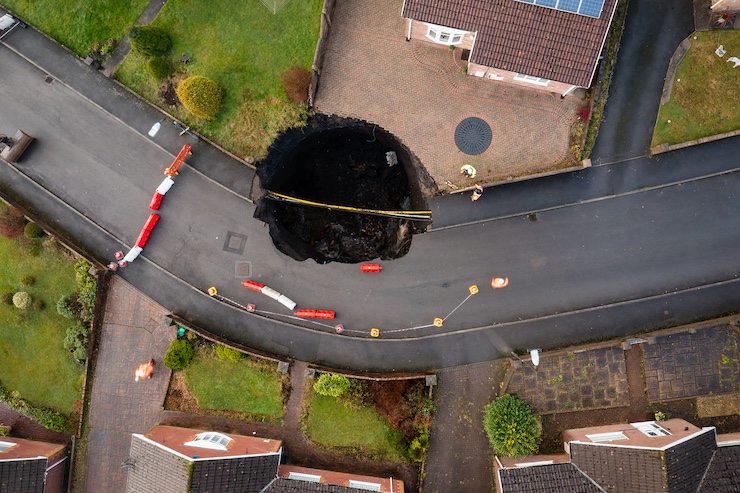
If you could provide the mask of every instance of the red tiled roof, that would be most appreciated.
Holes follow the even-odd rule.
[[[590,86],[594,70],[618,0],[605,0],[599,19],[510,0],[405,0],[402,12],[403,17],[439,25],[478,33],[471,53],[470,62],[482,65],[585,87]]]

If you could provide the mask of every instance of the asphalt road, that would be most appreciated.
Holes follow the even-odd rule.
[[[296,262],[276,251],[263,224],[252,217],[254,207],[245,197],[254,173],[200,143],[177,179],[161,208],[162,217],[142,257],[118,273],[172,312],[212,332],[256,349],[334,367],[373,371],[426,370],[492,359],[515,350],[555,347],[725,314],[740,309],[740,269],[737,189],[740,176],[734,169],[739,139],[729,139],[685,151],[586,170],[582,172],[496,188],[474,204],[461,195],[434,200],[434,230],[415,237],[408,256],[385,264],[379,275],[362,275],[357,265]],[[152,141],[144,133],[158,115],[146,106],[131,110],[134,99],[72,58],[54,57],[56,76],[75,83],[45,82],[47,73],[0,46],[0,128],[7,134],[19,127],[39,138],[18,167],[0,166],[1,189],[40,213],[102,261],[111,260],[115,251],[131,247],[149,212],[147,205],[173,155],[185,141],[170,129]],[[286,324],[286,307],[240,286],[236,262],[251,262],[252,278],[285,293],[303,308],[336,309],[338,319],[327,326]],[[207,296],[203,291],[214,284],[224,296],[271,313],[268,318],[231,308]],[[489,284],[493,274],[510,277],[510,287],[493,291]],[[228,234],[246,236],[239,254],[226,244]],[[76,93],[95,83],[95,102]],[[333,323],[344,323],[345,335],[334,334]],[[462,304],[472,284],[481,290]],[[369,338],[371,327],[381,328],[380,339]],[[435,317],[446,318],[441,328],[430,325]],[[45,43],[16,37],[14,43]],[[209,157],[207,165],[199,155],[200,150]],[[537,213],[531,221],[523,213]]]

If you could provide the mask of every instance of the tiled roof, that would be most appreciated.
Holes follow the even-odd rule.
[[[4,461],[0,461],[0,492],[7,493],[43,493],[47,459],[35,459]]]
[[[605,0],[601,14],[598,19],[511,0],[405,0],[402,16],[420,21],[478,33],[469,62],[584,87],[590,86],[595,66],[610,24],[617,0]]]
[[[130,454],[130,466],[128,472],[127,493],[136,493],[154,492],[159,493],[183,493],[187,491],[188,477],[188,465],[189,461],[142,437],[134,434],[132,438]]]
[[[665,456],[667,479],[667,491],[672,493],[677,492],[695,493],[699,488],[702,478],[706,472],[713,454],[717,446],[714,428],[698,436],[665,450]]]
[[[367,493],[367,490],[325,483],[320,483],[282,478],[277,478],[260,493]]]
[[[259,493],[270,481],[276,477],[280,460],[280,454],[228,459],[196,461],[193,465],[190,493]]]
[[[571,463],[499,469],[502,493],[600,493],[604,491],[594,484],[590,479],[585,476]]]
[[[715,452],[706,475],[702,482],[698,493],[740,493],[740,445],[719,447],[715,451]]]

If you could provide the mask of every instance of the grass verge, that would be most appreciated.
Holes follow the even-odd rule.
[[[732,30],[715,30],[695,33],[690,39],[691,47],[677,68],[669,101],[661,106],[655,127],[651,147],[666,143],[672,145],[740,129],[740,91],[738,81],[739,72],[727,59],[732,56],[740,57],[740,31]],[[715,51],[720,44],[728,52],[722,57],[716,56]]]
[[[389,460],[401,462],[405,462],[405,458],[399,451],[402,447],[400,443],[402,436],[401,432],[393,431],[389,423],[372,408],[365,406],[355,409],[347,407],[337,398],[324,396],[316,393],[308,385],[306,392],[308,414],[305,420],[305,432],[313,441],[330,450],[336,450],[379,460]]]
[[[80,56],[86,56],[94,42],[104,42],[111,37],[118,41],[124,36],[126,29],[136,21],[148,4],[148,0],[128,0],[124,2],[113,0],[4,0],[2,4],[31,24],[69,48]]]

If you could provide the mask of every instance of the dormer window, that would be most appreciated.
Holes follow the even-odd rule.
[[[321,476],[317,475],[309,474],[305,473],[293,472],[291,471],[289,474],[288,479],[298,480],[318,483],[321,482]]]
[[[615,432],[611,432],[595,434],[585,435],[589,440],[594,443],[598,443],[614,441],[621,440],[627,440],[627,437],[620,431]]]
[[[657,424],[653,421],[646,422],[642,422],[632,423],[630,424],[648,437],[671,436],[671,433]]]
[[[455,29],[427,23],[428,29],[426,37],[437,43],[445,45],[454,45],[462,43],[465,31]]]
[[[349,487],[359,489],[373,491],[381,491],[381,485],[377,483],[365,482],[366,481],[349,480]]]
[[[232,440],[231,438],[223,434],[215,432],[198,433],[192,441],[184,443],[185,446],[189,446],[209,449],[214,450],[226,451],[228,445]]]

